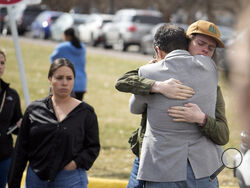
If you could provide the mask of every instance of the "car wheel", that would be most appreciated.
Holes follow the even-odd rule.
[[[129,47],[127,45],[121,37],[120,37],[118,41],[117,42],[116,49],[120,51],[127,51],[127,47]]]
[[[140,51],[142,54],[147,55],[148,54],[143,44],[141,44],[140,47]]]
[[[107,40],[105,35],[102,36],[103,40],[102,42],[103,48],[107,49],[111,49],[112,47],[112,45],[108,44]]]
[[[104,39],[103,43],[103,47],[106,49],[112,49],[112,45],[107,44],[107,43]]]
[[[41,39],[46,39],[45,32],[46,31],[40,30],[39,29],[39,34],[38,38]]]
[[[94,38],[93,33],[91,33],[90,41],[90,45],[94,47],[96,47],[98,43]]]

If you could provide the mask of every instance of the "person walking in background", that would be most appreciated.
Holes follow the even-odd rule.
[[[138,76],[138,69],[127,72],[118,79],[115,86],[119,91],[126,92],[130,92],[139,95],[149,95],[153,93],[160,93],[166,97],[172,99],[184,100],[190,98],[194,94],[191,88],[184,85],[178,80],[172,78],[165,81],[158,81]],[[219,43],[216,41],[220,41],[220,35],[218,31],[216,34],[210,32],[206,26],[213,23],[201,20],[190,25],[188,30],[187,37],[190,38],[188,48],[192,56],[193,55],[204,55],[210,57],[214,56],[215,52],[215,48],[211,49],[211,38],[217,45],[217,47],[223,47],[223,43]],[[218,85],[217,92],[217,97],[215,113],[215,118],[206,115],[203,126],[198,126],[201,132],[209,138],[216,144],[221,145],[225,145],[229,139],[229,131],[225,114],[225,104],[220,87]],[[143,188],[143,182],[136,179],[139,165],[139,160],[140,150],[144,136],[146,125],[147,112],[143,112],[140,128],[135,131],[129,139],[129,141],[132,150],[136,157],[134,161],[127,188]],[[162,40],[162,37],[155,39],[160,36],[155,36],[154,43],[154,49],[157,45],[161,51],[165,51],[166,41]],[[191,107],[185,121],[197,121],[197,118],[190,118],[194,116],[196,111],[191,110]],[[166,56],[158,56],[164,53],[157,53],[157,61],[161,60]],[[199,111],[199,107],[196,107]]]
[[[27,162],[29,162],[26,178],[26,188],[67,188],[71,187],[78,188],[87,188],[88,181],[86,171],[92,166],[98,155],[100,150],[99,135],[97,118],[93,108],[86,103],[71,97],[71,94],[75,78],[75,71],[72,63],[68,60],[64,58],[58,58],[51,65],[48,73],[48,77],[51,87],[52,95],[42,99],[32,102],[26,109],[18,136],[10,169],[8,179],[8,184],[9,188],[20,188],[21,181],[23,172],[26,166]]]
[[[11,134],[7,134],[9,128],[15,125],[19,126],[20,128],[22,118],[22,114],[21,110],[20,99],[18,93],[13,89],[9,87],[9,84],[3,81],[2,77],[4,73],[6,65],[6,57],[5,53],[1,50],[0,51],[0,188],[4,188],[6,187],[7,179],[8,172],[11,160],[11,155],[13,151],[13,141],[12,136]],[[18,129],[12,133],[17,134],[18,130]]]
[[[63,36],[65,41],[58,45],[50,57],[50,62],[53,62],[55,59],[60,58],[65,58],[69,60],[73,63],[75,70],[76,74],[75,83],[73,89],[72,96],[79,100],[83,100],[85,94],[87,90],[87,77],[85,68],[86,66],[86,49],[84,44],[80,42],[79,38],[75,35],[75,32],[73,28],[69,28],[64,31],[64,36]]]

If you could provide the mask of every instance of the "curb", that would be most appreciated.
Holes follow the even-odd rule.
[[[127,180],[123,180],[111,179],[98,178],[88,177],[89,181],[88,188],[126,188],[128,182]]]

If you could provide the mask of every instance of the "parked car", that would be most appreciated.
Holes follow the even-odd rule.
[[[112,21],[113,15],[109,14],[91,14],[88,18],[85,24],[80,24],[78,28],[80,40],[81,40],[92,45],[93,46],[95,46],[101,43],[102,41],[102,29],[105,24]]]
[[[1,7],[0,10],[0,32],[2,33],[4,26],[4,21],[6,14],[7,16],[7,11],[6,7]]]
[[[50,28],[52,23],[61,15],[64,13],[62,12],[52,11],[46,10],[39,14],[33,22],[32,21],[31,28],[31,34],[33,38],[39,38],[46,39],[50,38],[51,34]]]
[[[151,30],[149,34],[143,36],[141,41],[141,45],[140,49],[141,53],[146,54],[152,54],[153,56],[154,52],[153,45],[154,36],[158,28],[164,24],[165,23],[160,23],[156,25],[151,29]]]
[[[218,27],[220,31],[221,35],[221,38],[224,44],[225,44],[225,48],[217,48],[216,51],[217,55],[216,59],[217,63],[220,68],[220,69],[225,70],[228,63],[227,64],[226,51],[227,49],[230,45],[231,41],[235,38],[235,34],[234,30],[230,27],[225,26],[221,26],[219,25]]]
[[[152,54],[152,55],[154,54],[154,50],[153,45],[154,36],[158,28],[164,24],[166,23],[160,23],[156,25],[151,29],[150,33],[142,37],[141,43],[141,47],[140,49],[141,53],[146,54]],[[188,27],[189,26],[185,24],[175,23],[171,23],[176,25],[180,27],[181,27],[186,31]]]
[[[22,20],[24,11],[26,8],[27,7],[26,4],[22,3],[14,5],[11,8],[13,17],[16,22],[17,28],[17,30],[19,34],[23,34],[24,33],[20,32],[19,27],[20,23],[22,23]],[[2,33],[5,34],[9,34],[11,33],[9,15],[8,16],[7,11],[6,9],[6,14],[3,18],[2,29]]]
[[[57,19],[56,20],[51,26],[51,39],[53,40],[60,41],[62,40],[63,32],[67,29],[71,27],[74,28],[76,35],[79,35],[78,28],[79,25],[82,24],[86,23],[88,16],[87,14],[76,14],[64,13]]]
[[[39,14],[47,9],[46,6],[42,5],[30,5],[32,6],[27,6],[24,10],[21,18],[17,25],[19,33],[22,34],[23,34],[28,31],[31,31],[31,25],[32,23],[36,18]]]
[[[112,22],[113,23],[108,24],[106,28],[104,29],[103,34],[105,40],[104,41],[104,46],[109,47],[107,46],[113,47],[119,50],[126,51],[129,46],[132,45],[136,45],[141,46],[141,41],[143,36],[149,33],[152,27],[157,24],[163,22],[163,17],[161,12],[154,10],[132,9],[122,9],[118,11],[117,11]]]

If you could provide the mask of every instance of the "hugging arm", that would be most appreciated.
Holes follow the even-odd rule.
[[[141,78],[138,74],[138,70],[140,69],[136,69],[128,72],[118,79],[115,86],[117,90],[121,91],[122,92],[127,92],[132,93],[138,95],[148,95],[152,93],[159,93],[165,96],[166,97],[173,99],[179,99],[181,100],[186,99],[192,97],[194,93],[193,89],[189,87],[184,85],[178,80],[172,78],[164,81],[157,81],[142,77]]]
[[[216,144],[220,145],[224,145],[228,143],[229,139],[229,131],[226,118],[225,115],[225,104],[221,91],[220,87],[218,85],[217,90],[217,97],[215,113],[215,118],[212,117],[208,115],[205,116],[205,115],[196,104],[189,103],[184,105],[184,109],[180,106],[175,106],[168,110],[169,115],[172,117],[174,121],[181,122],[197,123],[200,130],[202,132]]]
[[[131,93],[138,95],[146,95],[150,94],[150,92],[151,88],[155,81],[154,80],[146,79],[148,78],[139,77],[138,72],[139,69],[135,69],[126,73],[117,80],[115,87],[118,90],[122,92],[126,92]]]

